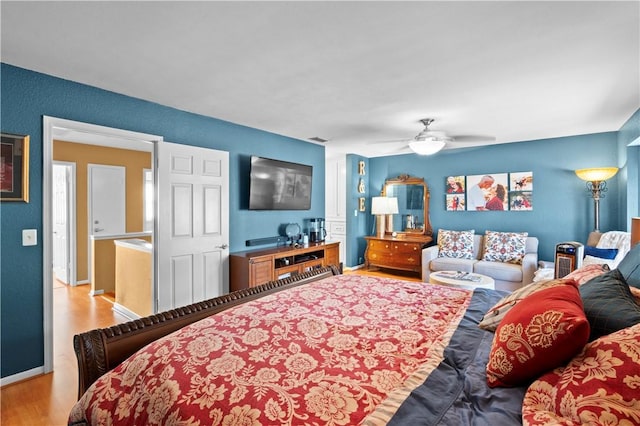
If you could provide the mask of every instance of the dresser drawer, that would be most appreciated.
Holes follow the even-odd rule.
[[[421,253],[422,248],[422,244],[416,243],[399,242],[393,244],[393,251],[397,253],[408,254],[410,255],[416,253]]]

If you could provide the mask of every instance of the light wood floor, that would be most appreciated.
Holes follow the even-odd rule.
[[[1,387],[1,425],[12,426],[49,426],[66,425],[69,411],[77,399],[77,365],[72,343],[73,335],[95,328],[108,327],[128,320],[111,310],[112,305],[106,298],[98,296],[92,297],[88,295],[90,289],[88,285],[71,287],[56,282],[53,293],[54,313],[54,372],[17,383]],[[419,275],[394,271],[392,276],[388,271],[375,269],[369,270],[359,269],[345,272],[347,274],[363,274],[379,276],[389,276],[414,281],[420,281]]]
[[[126,322],[126,318],[112,311],[112,304],[100,296],[89,297],[90,285],[71,287],[56,282],[53,289],[54,335],[54,372],[2,387],[1,392],[1,425],[14,426],[66,425],[69,411],[77,399],[77,366],[73,346],[73,335],[95,328],[107,327],[122,322]]]

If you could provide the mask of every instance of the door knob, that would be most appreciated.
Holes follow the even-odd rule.
[[[216,246],[216,248],[227,249],[228,247],[228,245],[227,244],[223,244],[219,246]]]
[[[104,228],[94,228],[94,232],[99,232],[104,231]]]

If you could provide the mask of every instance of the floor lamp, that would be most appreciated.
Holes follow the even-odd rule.
[[[615,167],[605,167],[603,168],[593,168],[579,169],[575,171],[576,175],[582,180],[586,181],[587,190],[594,200],[594,213],[595,231],[599,233],[599,202],[601,198],[604,198],[604,194],[608,189],[606,185],[606,181],[614,176],[619,169]]]

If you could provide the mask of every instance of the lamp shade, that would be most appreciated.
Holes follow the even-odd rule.
[[[591,182],[598,181],[605,181],[613,177],[617,173],[618,169],[617,167],[605,167],[601,168],[591,168],[579,169],[575,171],[576,175],[581,179],[585,181]]]
[[[432,155],[438,152],[443,149],[445,145],[445,141],[437,139],[431,138],[423,140],[414,140],[409,143],[409,147],[416,153],[420,155]]]
[[[396,197],[388,197],[380,196],[378,197],[372,197],[372,204],[371,213],[374,215],[381,215],[394,214],[398,213],[398,203]]]

